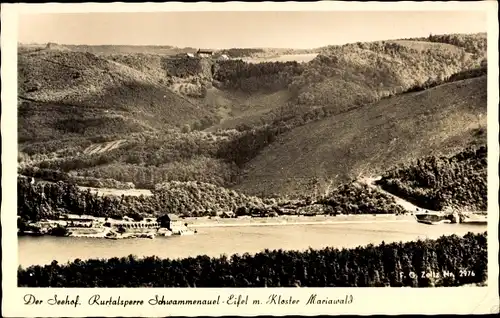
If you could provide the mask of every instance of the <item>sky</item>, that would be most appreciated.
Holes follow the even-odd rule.
[[[299,11],[277,12],[250,12],[246,11],[226,12],[210,12],[95,13],[59,13],[23,14],[19,18],[18,41],[22,43],[44,43],[102,45],[170,45],[180,47],[197,47],[217,49],[238,47],[311,48],[356,42],[396,39],[410,37],[427,36],[433,34],[487,32],[487,22],[485,13],[477,11],[433,11],[421,12],[411,11],[403,12],[387,11],[355,12],[323,11],[309,12]]]

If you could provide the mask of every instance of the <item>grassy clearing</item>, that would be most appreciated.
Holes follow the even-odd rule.
[[[243,58],[244,61],[251,63],[274,62],[284,62],[295,61],[301,63],[305,63],[309,62],[315,58],[318,54],[319,53],[309,53],[307,54],[287,54],[275,56],[261,57],[255,57]]]

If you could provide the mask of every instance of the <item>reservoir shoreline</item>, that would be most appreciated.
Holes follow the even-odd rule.
[[[344,222],[331,223],[318,221],[313,224],[296,223],[283,225],[251,223],[248,219],[246,225],[241,226],[241,223],[227,223],[235,220],[212,221],[211,225],[204,227],[206,220],[198,219],[187,227],[197,230],[197,234],[188,236],[158,236],[154,239],[130,239],[110,240],[98,238],[82,237],[26,236],[18,238],[18,263],[23,266],[50,264],[54,260],[63,263],[77,259],[108,259],[114,257],[126,257],[131,254],[139,257],[154,256],[173,259],[206,255],[210,257],[218,257],[223,254],[229,256],[235,254],[256,254],[266,249],[273,250],[294,250],[321,249],[326,247],[341,248],[354,248],[371,244],[415,241],[419,239],[434,239],[444,235],[464,235],[469,232],[483,232],[487,230],[487,225],[455,224],[428,225],[416,222],[410,216],[386,217],[378,221],[363,220],[359,218],[345,218]],[[307,216],[299,219],[308,220]]]
[[[211,218],[207,217],[195,218],[186,218],[182,220],[190,227],[195,228],[228,227],[268,226],[307,225],[329,225],[342,224],[357,223],[361,224],[365,223],[396,222],[416,222],[416,219],[410,215],[381,214],[379,215],[346,215],[330,216],[326,215],[310,216],[282,216],[266,218],[253,218],[249,217],[227,218]]]

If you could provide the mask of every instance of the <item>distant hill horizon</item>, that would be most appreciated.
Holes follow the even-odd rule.
[[[72,47],[89,47],[87,48],[96,47],[111,47],[156,48],[170,49],[189,50],[194,50],[203,49],[215,51],[219,51],[235,49],[248,49],[252,50],[256,49],[261,50],[279,50],[302,51],[309,51],[311,50],[318,51],[331,46],[341,46],[356,43],[360,43],[360,41],[353,41],[337,44],[327,44],[317,47],[303,47],[299,48],[285,47],[269,47],[265,46],[239,47],[210,47],[188,46],[184,47],[180,46],[165,44],[89,44],[61,43],[50,41],[46,42],[18,42],[18,47],[29,46],[45,46],[50,44],[54,45]],[[415,40],[429,38],[422,36],[424,37],[400,38],[395,38],[376,40],[365,42],[362,43],[371,43],[383,41]],[[454,35],[464,35],[468,36],[479,35],[486,35],[488,32],[472,32],[468,33],[454,33]],[[431,34],[431,36],[438,36],[449,35],[447,34]]]

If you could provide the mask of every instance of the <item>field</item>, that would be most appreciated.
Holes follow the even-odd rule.
[[[105,196],[119,196],[123,195],[130,196],[148,196],[152,195],[151,191],[146,189],[122,189],[102,188],[82,187],[84,186],[80,187],[79,188],[84,191],[89,190],[93,193],[97,193],[98,195]]]
[[[439,43],[422,41],[408,40],[397,40],[395,41],[388,41],[389,43],[393,43],[407,47],[421,52],[425,52],[427,50],[434,48],[440,50],[445,50],[451,53],[460,53],[460,48],[454,45],[445,43]]]
[[[247,58],[243,58],[243,60],[250,63],[273,62],[281,62],[296,61],[300,63],[305,63],[309,62],[315,58],[318,54],[316,53],[310,53],[308,54],[286,54],[277,56],[263,57]]]

